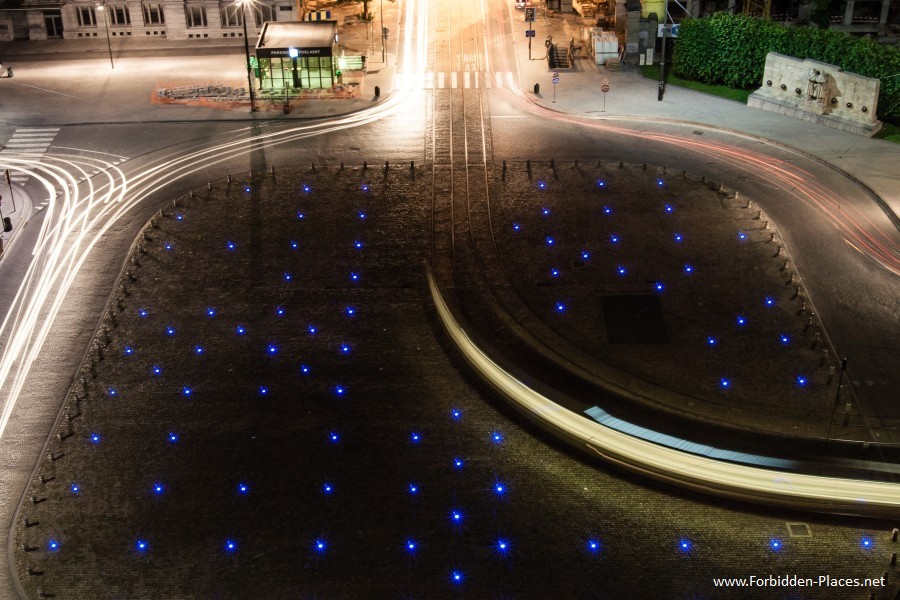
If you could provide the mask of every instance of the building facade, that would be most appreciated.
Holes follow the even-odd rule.
[[[0,41],[27,40],[104,38],[108,35],[110,39],[137,38],[178,40],[226,38],[243,38],[243,13],[242,5],[230,0],[85,0],[50,2],[38,0],[27,0],[14,6],[8,1],[0,3]],[[255,0],[247,6],[248,37],[255,38],[265,21],[298,21],[301,17],[302,3],[291,0]]]

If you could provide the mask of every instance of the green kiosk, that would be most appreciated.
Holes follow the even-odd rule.
[[[333,21],[293,21],[289,22],[265,22],[255,49],[259,67],[259,86],[261,90],[283,91],[287,89],[312,89],[331,88],[335,83],[335,74],[337,50],[337,23]]]

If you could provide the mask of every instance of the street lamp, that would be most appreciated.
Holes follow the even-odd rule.
[[[108,47],[109,56],[111,65],[111,69],[114,69],[113,55],[111,49],[111,42],[110,37],[108,13],[106,1],[102,4],[97,7],[97,11],[102,12],[104,17],[105,28]]]
[[[256,112],[252,76],[252,68],[250,60],[250,55],[246,19],[247,21],[247,14],[246,10],[247,4],[251,3],[254,0],[238,0],[238,4],[241,6],[242,14],[243,32],[244,38],[247,69],[247,74],[250,99],[250,112]]]

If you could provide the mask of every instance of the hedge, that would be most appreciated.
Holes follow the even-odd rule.
[[[803,59],[807,58],[836,65],[848,72],[881,79],[878,118],[900,125],[900,77],[889,77],[900,73],[900,49],[832,30],[823,30],[810,27],[788,27],[766,20],[725,13],[717,13],[707,18],[686,20],[681,24],[673,58],[674,70],[679,76],[707,83],[718,83],[738,88],[751,89],[761,86],[767,53],[775,52]]]

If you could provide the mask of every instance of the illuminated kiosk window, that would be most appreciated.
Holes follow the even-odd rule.
[[[331,88],[335,83],[335,58],[338,54],[337,49],[337,23],[333,21],[296,22],[267,22],[263,25],[256,47],[256,54],[259,64],[258,73],[260,90],[273,90],[296,89],[303,88],[312,89]]]

